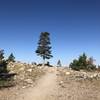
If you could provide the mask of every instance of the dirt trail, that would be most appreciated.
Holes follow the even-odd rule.
[[[40,79],[37,83],[37,85],[33,88],[29,88],[25,90],[24,90],[23,94],[21,94],[15,99],[18,100],[57,100],[57,95],[56,97],[57,93],[56,94],[57,90],[57,82],[56,84],[57,80],[56,71],[51,71],[53,72],[47,72],[47,74]]]

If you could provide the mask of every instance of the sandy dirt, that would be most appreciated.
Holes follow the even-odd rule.
[[[17,90],[10,89],[6,90],[6,89],[2,91],[1,92],[0,100],[100,100],[100,80],[87,80],[83,81],[85,80],[80,81],[72,80],[67,80],[66,74],[65,76],[62,71],[60,71],[55,68],[50,68],[46,70],[47,73],[38,80],[37,81],[35,86],[31,87],[30,87],[23,89],[22,88],[16,91]],[[3,97],[2,95],[6,96],[4,97],[6,98],[1,98]]]

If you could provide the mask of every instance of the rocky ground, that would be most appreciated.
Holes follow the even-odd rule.
[[[37,66],[33,64],[29,64],[18,62],[14,62],[16,63],[9,63],[8,66],[9,73],[16,73],[16,75],[14,77],[13,81],[10,82],[11,86],[13,83],[13,86],[11,87],[4,88],[0,88],[0,100],[11,100],[12,97],[12,99],[12,100],[16,100],[14,99],[13,99],[16,95],[17,97],[20,93],[22,91],[27,88],[32,87],[33,87],[37,84],[36,81],[45,74],[45,69],[41,68],[41,66]]]
[[[59,71],[58,76],[57,74],[58,78],[58,82],[59,86],[58,90],[61,91],[58,93],[59,99],[57,100],[100,100],[100,73],[98,72],[86,72],[82,71],[80,72],[74,71],[67,69],[58,69]]]
[[[37,67],[36,65],[32,64],[18,63],[10,63],[8,67],[10,71],[10,73],[16,72],[18,74],[14,77],[16,85],[16,86],[8,88],[2,89],[0,91],[0,100],[100,100],[100,72],[95,71],[95,72],[78,71],[74,71],[70,69],[66,68],[47,67],[47,66],[43,68],[40,66]]]
[[[14,73],[18,74],[14,77],[15,83],[17,86],[20,86],[24,88],[30,86],[35,85],[33,83],[44,74],[45,74],[45,69],[44,69],[40,66],[38,66],[34,64],[29,64],[18,62],[14,62],[16,63],[10,63],[8,66],[8,70],[11,72],[9,73]]]

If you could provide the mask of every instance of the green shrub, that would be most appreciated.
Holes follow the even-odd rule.
[[[10,75],[8,69],[7,71],[7,67],[8,61],[3,58],[5,58],[4,55],[4,50],[0,50],[0,88],[4,87],[8,87],[14,85],[13,82],[13,77],[15,77]],[[13,58],[11,54],[10,59],[11,62],[12,59],[11,58]],[[14,60],[13,59],[13,61],[14,61]],[[11,76],[11,77],[10,78],[10,76]]]
[[[7,62],[3,60],[3,61],[0,62],[0,73],[8,73],[7,66]]]
[[[78,60],[74,59],[73,62],[68,66],[74,70],[78,70],[76,71],[82,70],[86,70],[91,71],[96,69],[96,67],[93,63],[93,58],[91,57],[90,56],[89,60],[84,52],[81,56],[79,56]]]

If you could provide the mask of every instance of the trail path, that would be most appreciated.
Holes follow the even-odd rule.
[[[56,97],[57,93],[57,79],[56,72],[57,74],[56,70],[51,71],[53,70],[50,71],[50,70],[45,74],[47,75],[43,76],[39,81],[38,79],[37,85],[33,88],[29,88],[25,90],[24,90],[23,94],[21,94],[15,99],[18,100],[57,100],[57,95]]]

